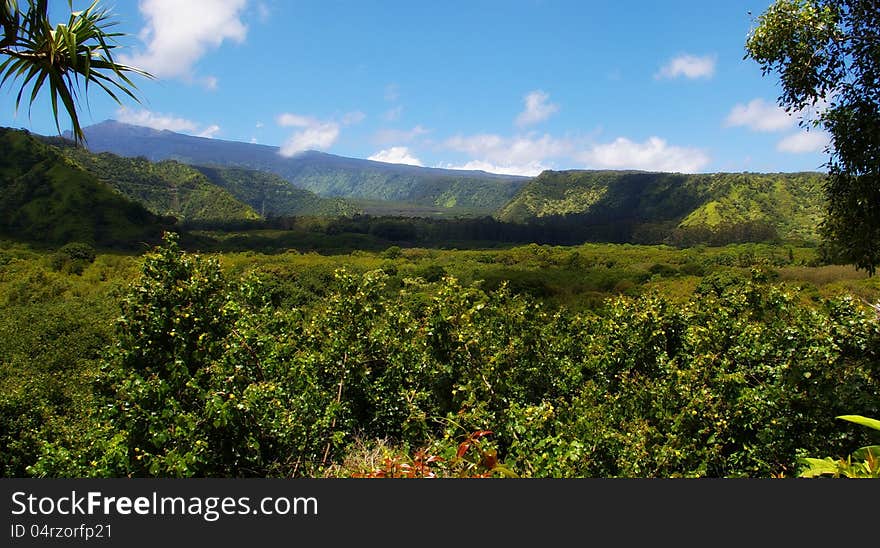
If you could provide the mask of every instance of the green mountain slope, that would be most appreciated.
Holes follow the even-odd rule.
[[[297,162],[292,162],[282,171],[287,179],[322,196],[335,196],[369,200],[409,203],[415,205],[450,209],[457,208],[490,212],[495,210],[511,199],[526,182],[524,178],[502,178],[477,175],[473,172],[455,172],[451,170],[438,170],[335,157],[321,153],[307,152]]]
[[[130,125],[109,120],[84,129],[89,149],[95,152],[109,152],[130,157],[143,156],[153,161],[174,160],[193,165],[219,167],[237,167],[273,173],[294,185],[322,196],[397,202],[435,208],[464,209],[490,214],[509,201],[529,178],[494,174],[479,171],[449,170],[387,163],[344,157],[313,151],[306,151],[290,157],[281,156],[278,147],[204,138]]]
[[[818,239],[817,229],[824,216],[823,175],[815,173],[763,174],[722,174],[710,176],[709,194],[712,199],[704,203],[681,221],[680,228],[704,228],[715,230],[724,224],[733,225],[757,221],[771,224],[783,239],[813,241]]]
[[[64,155],[124,196],[141,204],[157,215],[172,216],[183,222],[224,222],[259,219],[260,215],[253,208],[239,200],[231,193],[210,181],[204,174],[190,166],[174,161],[151,162],[142,157],[126,158],[108,153],[94,154],[81,148],[63,147]]]
[[[593,232],[613,241],[668,241],[680,238],[705,241],[722,232],[727,232],[731,241],[755,239],[818,240],[817,228],[823,215],[822,173],[762,174],[740,173],[697,174],[693,175],[628,171],[546,171],[529,183],[508,203],[497,211],[496,218],[504,222],[553,226],[567,225],[585,233]]]
[[[247,204],[264,217],[297,216],[345,216],[359,213],[359,209],[346,200],[339,198],[323,198],[310,191],[296,187],[280,177],[271,173],[241,168],[232,168],[193,166],[212,183],[224,189],[241,201]]]
[[[155,242],[162,235],[158,217],[142,206],[121,196],[94,176],[68,160],[55,148],[45,144],[25,131],[0,128],[0,233],[9,238],[55,244],[77,241],[99,246],[118,246],[127,247],[142,242]]]

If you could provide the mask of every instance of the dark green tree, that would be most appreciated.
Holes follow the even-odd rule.
[[[121,93],[138,102],[135,92],[136,87],[126,73],[152,77],[147,72],[115,62],[113,56],[114,40],[124,34],[109,31],[116,23],[112,20],[110,11],[100,5],[99,0],[94,0],[87,9],[70,13],[68,21],[52,26],[47,0],[27,0],[26,7],[17,0],[0,0],[0,87],[9,82],[22,81],[16,100],[16,110],[29,88],[28,102],[31,106],[44,86],[48,85],[55,120],[60,134],[58,100],[70,117],[75,140],[83,142],[84,138],[77,111],[81,94],[87,94],[90,84],[96,85],[119,103]],[[72,11],[72,0],[67,3]]]
[[[822,231],[833,254],[873,274],[880,263],[880,3],[876,0],[777,0],[760,16],[746,43],[746,58],[757,60],[765,74],[776,73],[783,89],[778,103],[789,112],[800,112],[810,107],[827,105],[812,118],[803,120],[802,124],[824,128],[831,136],[826,189],[828,209]]]

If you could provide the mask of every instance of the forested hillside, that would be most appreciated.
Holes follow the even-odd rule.
[[[84,169],[92,173],[100,180],[131,200],[137,201],[156,214],[166,216],[172,216],[183,222],[228,222],[260,219],[259,215],[253,208],[239,200],[231,193],[210,181],[205,175],[191,166],[174,161],[151,162],[143,157],[127,158],[108,153],[94,154],[81,148],[64,147],[64,154]]]
[[[513,200],[500,209],[495,216],[500,220],[513,223],[571,227],[586,234],[604,234],[609,241],[640,241],[690,244],[712,242],[756,241],[777,239],[816,242],[820,239],[817,231],[824,209],[822,190],[823,175],[818,173],[768,174],[748,173],[682,174],[629,171],[545,171],[522,189]]]
[[[490,213],[505,204],[528,179],[524,177],[492,174],[480,171],[465,171],[429,168],[349,158],[313,151],[302,152],[290,157],[281,156],[277,147],[211,139],[129,125],[109,120],[85,128],[89,149],[95,152],[111,152],[125,156],[143,156],[154,161],[171,159],[190,164],[217,167],[237,167],[273,173],[296,186],[323,196],[388,201],[445,209],[461,209]]]
[[[171,159],[190,164],[217,167],[239,167],[272,173],[299,187],[326,197],[337,197],[398,202],[444,209],[463,208],[489,214],[502,206],[527,182],[529,178],[470,171],[438,169],[349,158],[313,151],[302,152],[290,157],[281,156],[277,147],[204,138],[108,121],[85,128],[89,149],[95,152],[106,151],[125,156],[143,156],[154,161]]]
[[[332,217],[352,215],[358,213],[359,209],[345,199],[337,198],[323,198],[310,191],[296,187],[278,176],[271,173],[242,168],[233,168],[193,166],[213,183],[229,192],[239,200],[247,204],[263,217],[310,216],[325,216]]]
[[[62,244],[76,241],[102,246],[119,246],[128,247],[158,240],[161,235],[160,219],[141,205],[122,196],[100,181],[91,173],[69,161],[56,149],[41,142],[26,132],[0,128],[0,227],[0,233],[15,239],[36,241],[47,244]]]

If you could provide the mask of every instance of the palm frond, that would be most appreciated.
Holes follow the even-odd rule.
[[[121,94],[140,103],[136,93],[137,87],[128,75],[134,74],[147,78],[153,78],[148,72],[115,62],[112,50],[118,47],[113,41],[124,34],[108,30],[117,24],[109,10],[100,5],[100,0],[95,0],[84,10],[71,13],[67,22],[58,24],[53,28],[49,22],[45,0],[29,0],[27,11],[22,12],[15,0],[0,0],[0,23],[4,30],[4,37],[0,44],[0,55],[8,56],[0,65],[0,88],[8,81],[21,83],[16,99],[16,110],[20,105],[26,90],[31,89],[27,98],[30,109],[47,83],[56,125],[60,133],[59,101],[70,118],[74,140],[82,142],[85,137],[79,121],[78,110],[80,94],[88,98],[90,84],[95,84],[116,102],[121,104]],[[9,37],[12,27],[15,31],[14,39]]]

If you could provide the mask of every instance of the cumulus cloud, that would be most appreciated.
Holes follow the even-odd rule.
[[[765,132],[773,132],[788,129],[796,123],[796,118],[785,112],[782,108],[758,98],[753,100],[746,104],[736,104],[725,120],[725,127],[745,126],[754,131]]]
[[[292,127],[300,129],[289,137],[280,148],[280,155],[288,157],[307,150],[324,150],[331,147],[339,137],[340,131],[340,124],[334,121],[324,121],[308,116],[290,113],[283,113],[276,118],[276,123],[282,127]]]
[[[381,145],[395,143],[405,143],[410,142],[421,136],[430,132],[430,130],[426,129],[420,125],[418,125],[408,130],[392,129],[382,129],[376,132],[373,138],[374,142]]]
[[[371,156],[367,159],[375,161],[397,164],[405,164],[417,166],[422,166],[423,164],[418,158],[412,155],[407,147],[400,146],[396,146],[386,150],[382,150]]]
[[[483,171],[491,173],[499,174],[535,177],[543,171],[551,168],[539,162],[533,162],[521,165],[498,165],[484,161],[474,160],[463,164],[441,164],[435,167],[447,169],[474,171]]]
[[[307,127],[291,136],[280,148],[280,155],[288,157],[307,150],[324,150],[332,146],[338,138],[340,131],[337,123],[329,122]]]
[[[609,143],[595,145],[577,156],[592,167],[615,169],[634,169],[655,171],[693,173],[698,171],[710,163],[710,158],[704,151],[694,148],[671,146],[665,140],[658,137],[650,137],[647,141],[640,143],[621,137]]]
[[[188,0],[184,2],[177,0],[140,0],[139,9],[147,23],[138,35],[145,45],[145,49],[120,59],[125,63],[142,68],[161,78],[182,78],[188,81],[200,82],[210,89],[216,87],[217,81],[215,77],[193,78],[194,66],[209,50],[217,48],[227,39],[240,43],[246,39],[247,29],[240,18],[248,0]]]
[[[757,98],[746,104],[736,104],[725,120],[725,127],[738,126],[744,126],[753,131],[766,132],[775,132],[787,130],[799,123],[808,123],[812,120],[819,120],[828,108],[830,99],[823,98],[799,111],[794,112],[790,114],[780,107]]]
[[[211,125],[203,128],[197,123],[191,120],[168,114],[157,113],[144,109],[136,110],[131,110],[122,106],[116,112],[116,119],[120,122],[138,126],[147,127],[158,130],[167,130],[181,133],[196,134],[200,136],[212,137],[220,131],[220,127],[216,125]]]
[[[470,136],[456,136],[446,140],[443,145],[447,148],[465,153],[477,159],[500,165],[522,165],[552,157],[556,157],[564,155],[571,151],[573,146],[571,142],[565,139],[558,139],[546,134],[540,137],[530,135],[510,137],[504,137],[494,134],[479,134]]]
[[[276,117],[276,124],[282,127],[291,127],[299,130],[289,137],[280,148],[280,154],[288,157],[307,150],[324,150],[331,147],[337,141],[342,127],[359,123],[365,119],[366,115],[358,110],[343,114],[340,121],[330,120],[323,120],[310,116],[292,113],[282,113]]]
[[[551,167],[549,163],[551,159],[569,155],[574,149],[574,143],[568,139],[558,139],[546,134],[540,137],[533,135],[520,135],[512,137],[505,137],[494,134],[480,134],[468,136],[454,136],[443,143],[443,147],[469,155],[472,159],[462,165],[446,165],[450,169],[480,169],[497,173],[524,175],[536,175],[542,171]]]
[[[777,151],[795,154],[822,152],[830,143],[830,136],[827,132],[817,131],[810,132],[804,131],[783,138],[777,145]]]
[[[525,109],[516,117],[516,126],[523,127],[536,124],[546,120],[560,109],[558,105],[549,102],[549,95],[541,90],[535,90],[524,96]]]
[[[197,134],[198,137],[213,138],[221,130],[220,126],[216,125],[211,125],[206,128]]]
[[[289,113],[283,113],[276,118],[277,124],[282,127],[307,127],[321,123],[312,117]]]
[[[699,56],[688,54],[682,54],[668,61],[665,65],[661,67],[655,78],[660,79],[670,79],[682,76],[689,79],[706,78],[711,78],[714,74],[716,63],[716,57],[713,55]]]

